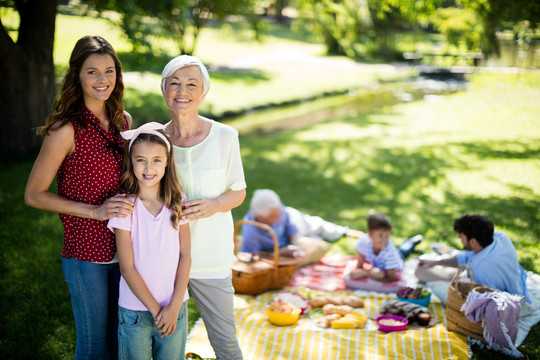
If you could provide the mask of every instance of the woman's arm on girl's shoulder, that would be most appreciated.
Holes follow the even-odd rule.
[[[160,330],[161,336],[164,337],[172,334],[176,331],[176,327],[179,311],[183,303],[184,296],[187,289],[191,264],[191,256],[190,249],[191,245],[189,224],[185,224],[179,226],[180,259],[179,258],[173,295],[170,303],[162,309],[156,317],[156,325]]]
[[[24,195],[25,203],[29,206],[44,210],[71,215],[100,220],[105,220],[117,216],[124,217],[132,212],[132,203],[122,195],[118,195],[109,199],[103,204],[98,206],[71,200],[62,197],[49,191],[49,188],[57,174],[58,170],[65,158],[75,150],[74,129],[70,122],[62,126],[55,127],[46,135],[39,154],[34,164],[28,179]]]
[[[121,229],[115,228],[116,239],[120,270],[129,287],[134,294],[146,307],[155,319],[161,308],[160,304],[158,303],[150,292],[144,281],[138,272],[134,265],[134,258],[131,237],[131,232]]]

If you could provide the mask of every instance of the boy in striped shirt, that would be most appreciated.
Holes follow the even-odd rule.
[[[392,226],[388,217],[382,214],[374,214],[367,217],[367,233],[360,237],[354,248],[358,251],[358,261],[357,268],[350,273],[351,279],[357,279],[366,277],[383,282],[393,282],[399,280],[398,271],[402,271],[404,264],[402,258],[397,248],[390,239],[390,235],[392,231]]]

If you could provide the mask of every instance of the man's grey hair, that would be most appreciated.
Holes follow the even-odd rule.
[[[267,189],[259,189],[254,192],[250,205],[250,211],[253,217],[261,216],[265,216],[269,214],[271,210],[277,208],[281,208],[282,204],[280,199],[278,195],[274,191]]]

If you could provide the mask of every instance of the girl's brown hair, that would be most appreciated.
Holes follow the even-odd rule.
[[[55,104],[53,112],[47,117],[46,124],[38,129],[37,134],[46,135],[49,130],[58,128],[64,125],[72,119],[73,119],[85,129],[87,125],[87,121],[84,115],[83,110],[84,100],[79,76],[83,63],[90,55],[95,54],[103,55],[107,54],[111,56],[115,64],[116,76],[116,84],[109,98],[106,102],[106,110],[114,127],[119,131],[124,131],[126,122],[124,118],[123,95],[124,87],[122,75],[122,67],[119,59],[113,47],[103,38],[99,36],[85,36],[78,40],[71,54],[68,70],[63,82],[60,98]],[[60,120],[60,126],[51,127]]]
[[[131,148],[126,145],[124,156],[124,161],[125,171],[120,180],[120,187],[126,194],[139,195],[139,186],[138,181],[134,174],[131,156],[131,150],[135,146],[139,143],[144,141],[159,144],[164,147],[168,155],[167,164],[164,175],[160,182],[160,195],[164,200],[166,205],[172,212],[171,221],[174,228],[178,230],[178,224],[180,220],[184,206],[182,202],[182,192],[179,178],[176,171],[173,154],[173,149],[172,145],[168,139],[170,152],[164,139],[154,134],[142,133],[134,140]],[[155,130],[161,133],[166,136],[162,130]]]

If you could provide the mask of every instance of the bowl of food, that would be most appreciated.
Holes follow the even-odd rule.
[[[282,326],[291,325],[297,322],[302,312],[301,308],[292,305],[282,301],[278,297],[267,307],[266,311],[268,316],[268,320],[275,325]]]
[[[422,287],[418,287],[414,289],[410,287],[402,287],[396,292],[397,300],[411,303],[425,307],[429,306],[431,298],[431,293],[426,289]]]
[[[277,297],[284,302],[289,304],[300,308],[302,314],[305,313],[310,306],[310,301],[306,299],[306,298],[295,292],[285,291],[278,293]]]
[[[376,318],[376,322],[379,330],[383,332],[403,331],[407,328],[408,320],[403,317],[395,315],[382,315]]]

